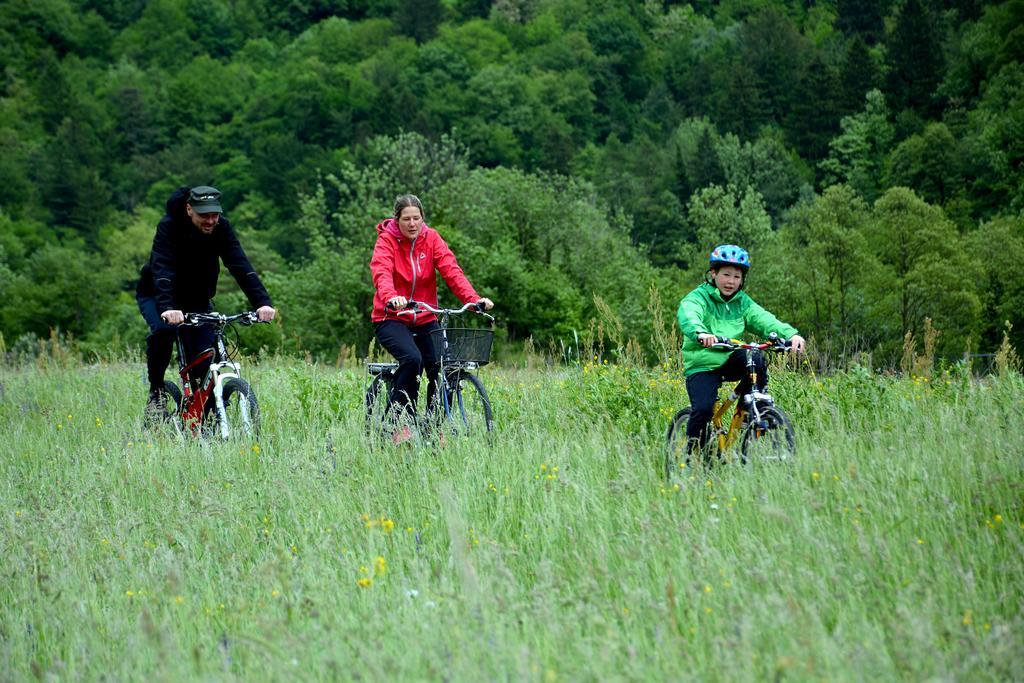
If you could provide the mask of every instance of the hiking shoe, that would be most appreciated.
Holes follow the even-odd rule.
[[[146,428],[151,428],[155,427],[168,419],[168,395],[163,389],[154,389],[150,391],[144,413],[144,420]]]
[[[409,441],[414,438],[413,432],[407,425],[403,425],[392,434],[392,439],[393,445],[398,446]]]

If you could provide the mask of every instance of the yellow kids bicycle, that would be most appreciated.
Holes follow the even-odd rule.
[[[712,419],[709,428],[711,432],[709,442],[711,460],[727,461],[735,459],[737,454],[741,463],[761,461],[784,461],[792,458],[795,453],[795,437],[791,421],[785,413],[776,406],[773,398],[766,389],[762,391],[757,390],[757,373],[754,361],[754,351],[786,352],[790,350],[789,344],[773,336],[769,341],[751,343],[720,337],[711,348],[729,352],[744,349],[750,389],[741,396],[733,391],[726,400],[716,400]],[[691,411],[689,406],[676,413],[669,427],[666,438],[665,475],[670,480],[679,477],[689,461],[690,455],[686,430]],[[736,409],[730,419],[726,414],[735,405]]]

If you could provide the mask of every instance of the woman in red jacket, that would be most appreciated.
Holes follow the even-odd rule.
[[[397,405],[415,416],[418,397],[419,376],[425,369],[428,378],[427,401],[428,411],[433,401],[438,370],[438,361],[430,333],[439,327],[435,316],[431,312],[400,316],[395,313],[412,300],[430,304],[437,308],[437,270],[453,292],[464,303],[477,302],[489,310],[494,306],[492,301],[477,294],[458,264],[454,255],[439,234],[424,223],[422,203],[415,195],[407,194],[397,197],[394,207],[394,217],[376,225],[378,235],[370,265],[375,292],[372,320],[377,341],[399,362],[389,403],[393,410]],[[411,438],[411,430],[406,426],[394,434],[395,444]]]

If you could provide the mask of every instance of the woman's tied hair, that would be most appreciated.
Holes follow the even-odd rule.
[[[423,216],[424,212],[422,204],[418,197],[412,194],[404,194],[398,196],[395,201],[394,208],[394,217],[396,221],[399,218],[403,210],[411,206],[418,208],[420,212],[421,216]]]

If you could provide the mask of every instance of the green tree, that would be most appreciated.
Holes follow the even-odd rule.
[[[887,175],[889,185],[894,186],[898,185],[910,187],[926,201],[945,205],[949,199],[963,191],[964,180],[962,170],[963,164],[958,143],[944,123],[931,123],[921,135],[914,135],[900,143],[892,152]]]
[[[789,260],[803,296],[798,320],[806,321],[824,343],[852,343],[859,337],[865,337],[876,343],[865,323],[870,313],[864,287],[873,261],[866,237],[866,228],[870,214],[866,202],[848,186],[836,185],[828,188],[811,202],[799,205],[788,218],[781,231],[790,250]]]
[[[770,7],[754,15],[739,28],[739,61],[752,69],[757,89],[763,98],[769,120],[775,123],[783,123],[792,107],[794,97],[798,92],[800,81],[809,60],[810,46],[806,38],[801,35],[788,17]]]
[[[891,147],[894,135],[893,127],[888,118],[888,113],[882,93],[878,90],[872,90],[867,94],[865,108],[857,114],[842,118],[840,125],[842,133],[831,142],[829,157],[818,164],[824,176],[823,185],[847,183],[869,201],[877,196],[885,159]]]
[[[609,215],[590,185],[555,175],[528,175],[514,169],[477,169],[442,186],[430,197],[434,224],[449,241],[478,291],[491,292],[500,303],[512,339],[534,336],[538,341],[572,340],[574,330],[583,331],[594,314],[591,303],[595,293],[610,304],[630,330],[645,331],[647,288],[657,275],[630,243],[626,224]]]
[[[874,43],[882,39],[884,33],[883,20],[886,13],[884,0],[836,0],[836,27],[846,34],[861,37],[868,42]]]
[[[981,262],[981,277],[978,288],[984,308],[978,335],[981,349],[986,350],[997,348],[1005,331],[1004,322],[1011,322],[1011,341],[1018,350],[1024,348],[1024,279],[1016,276],[1024,262],[1024,221],[1019,217],[1001,216],[985,223],[966,237],[967,251]]]
[[[742,245],[752,252],[775,239],[770,217],[766,212],[762,198],[754,188],[749,186],[741,190],[731,186],[727,188],[713,185],[698,191],[691,196],[687,209],[689,222],[694,226],[697,242],[695,251],[691,250],[686,261],[702,263],[715,245],[726,243]]]
[[[415,39],[417,43],[423,43],[436,35],[437,28],[445,18],[445,5],[439,0],[398,0],[393,19],[395,23],[403,34]]]
[[[885,303],[890,311],[886,321],[879,321],[880,326],[900,338],[909,331],[920,337],[925,318],[931,318],[935,327],[943,332],[939,347],[942,352],[955,353],[962,351],[966,339],[979,325],[982,306],[977,287],[981,274],[981,264],[966,249],[957,229],[938,207],[927,204],[909,189],[896,187],[889,190],[875,202],[868,230],[868,238],[875,257],[884,269],[884,276],[873,283],[875,298]],[[898,343],[898,339],[891,338],[890,343]]]
[[[887,61],[889,68],[887,80],[887,96],[894,111],[910,109],[922,115],[935,111],[937,103],[935,93],[942,76],[944,64],[940,34],[934,17],[926,4],[920,0],[905,0],[897,11],[893,29],[887,40]]]
[[[987,215],[994,215],[1008,207],[1018,211],[1024,208],[1024,64],[1013,63],[1004,67],[986,85],[984,94],[978,108],[969,114],[970,132],[965,142],[967,168],[965,175],[975,178],[971,191]]]
[[[99,256],[74,247],[47,245],[27,258],[24,269],[8,280],[0,294],[0,317],[5,335],[12,339],[26,333],[46,338],[52,328],[82,337],[97,325],[98,315],[114,300],[117,287],[109,270],[105,268]]]
[[[836,73],[817,56],[809,63],[805,72],[793,92],[792,101],[786,121],[787,136],[802,157],[810,161],[817,161],[826,157],[829,149],[829,142],[839,130],[840,109],[839,96],[839,84]]]
[[[719,91],[720,97],[716,107],[717,119],[725,129],[735,133],[745,139],[752,139],[761,127],[772,120],[772,104],[762,89],[761,80],[753,69],[743,61],[730,68],[725,87]]]
[[[754,188],[761,197],[770,216],[776,221],[797,199],[802,189],[808,182],[801,170],[794,161],[792,152],[782,143],[780,131],[765,128],[757,139],[751,142],[742,142],[734,135],[723,135],[716,143],[716,156],[721,162],[727,184],[742,191],[749,187]]]
[[[705,126],[696,147],[695,153],[692,157],[690,177],[694,190],[714,185],[725,185],[727,178],[718,151],[718,147],[712,137],[713,130],[712,126]]]
[[[839,95],[839,109],[842,114],[851,114],[860,110],[864,103],[866,94],[870,91],[879,87],[881,81],[880,68],[875,58],[865,42],[860,36],[855,36],[849,42],[840,68],[839,85],[841,91]]]

